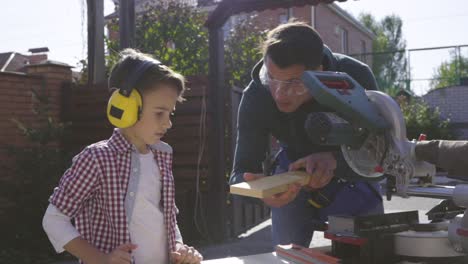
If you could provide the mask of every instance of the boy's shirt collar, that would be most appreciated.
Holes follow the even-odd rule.
[[[108,145],[115,150],[120,153],[124,153],[130,150],[133,150],[133,144],[132,144],[123,136],[119,128],[114,128],[113,134],[112,135],[108,141]]]
[[[108,145],[119,153],[124,153],[128,151],[137,151],[135,146],[124,137],[120,130],[121,129],[115,128],[112,135],[108,141]],[[147,146],[152,150],[155,151],[163,152],[172,153],[172,148],[164,142],[160,142],[152,145]]]

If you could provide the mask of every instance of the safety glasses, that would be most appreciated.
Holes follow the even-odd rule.
[[[287,96],[298,95],[302,95],[307,92],[306,88],[302,80],[297,78],[298,79],[293,79],[285,81],[277,80],[273,78],[269,75],[268,71],[265,65],[263,65],[260,71],[259,77],[261,82],[264,86],[268,87],[272,94],[282,93]]]

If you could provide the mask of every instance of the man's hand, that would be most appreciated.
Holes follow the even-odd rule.
[[[128,243],[127,244],[123,244],[119,246],[114,250],[110,253],[106,255],[105,256],[102,263],[109,264],[130,264],[131,262],[131,251],[137,248],[137,245]]]
[[[194,248],[184,244],[177,242],[176,245],[176,251],[170,253],[171,263],[176,264],[196,264],[200,263],[203,259],[202,255],[195,249]]]
[[[287,191],[282,193],[277,194],[269,198],[267,198],[261,199],[265,202],[264,203],[271,207],[281,207],[291,202],[295,199],[301,188],[301,186],[298,182],[294,184],[290,184]],[[243,177],[246,182],[251,181],[259,179],[265,177],[265,175],[261,174],[248,173],[244,173]]]
[[[292,171],[302,169],[306,169],[306,172],[312,175],[307,187],[313,189],[319,189],[323,187],[328,184],[334,175],[334,171],[337,166],[336,160],[331,152],[321,152],[309,155],[294,162],[289,165],[289,171]]]

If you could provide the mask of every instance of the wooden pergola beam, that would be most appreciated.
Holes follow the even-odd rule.
[[[105,71],[104,43],[104,7],[103,0],[87,0],[88,33],[88,84],[91,85],[98,83],[104,82],[106,80]]]

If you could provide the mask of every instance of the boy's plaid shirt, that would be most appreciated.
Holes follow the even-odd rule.
[[[130,237],[125,209],[125,200],[130,175],[131,163],[131,154],[134,146],[124,138],[118,129],[115,129],[113,134],[109,140],[105,140],[86,147],[82,152],[73,158],[73,164],[64,174],[49,200],[54,205],[64,214],[75,219],[75,226],[82,237],[103,252],[108,253],[120,245],[130,242]],[[162,191],[161,200],[168,237],[169,249],[175,252],[176,234],[176,219],[177,209],[175,203],[175,190],[172,172],[172,153],[152,148],[157,163],[160,169],[162,181]]]

